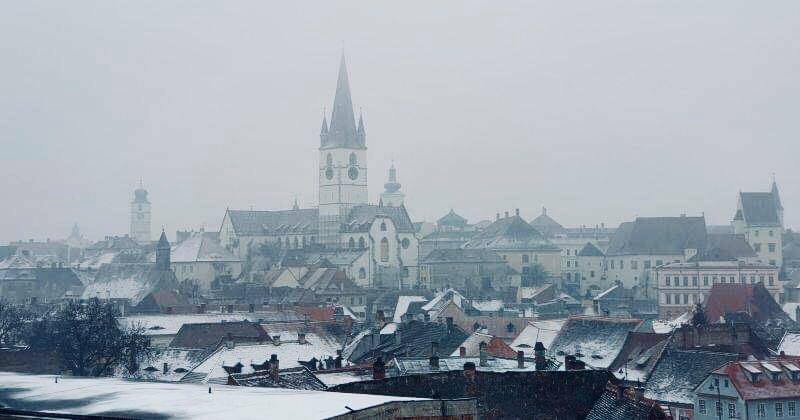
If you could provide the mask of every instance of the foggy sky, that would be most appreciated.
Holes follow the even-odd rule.
[[[5,187],[0,212],[0,242],[30,238],[65,237],[75,221],[90,238],[127,233],[132,192],[141,176],[153,202],[153,235],[164,225],[171,238],[176,229],[204,227],[216,231],[226,208],[287,209],[296,195],[302,206],[316,205],[318,135],[323,107],[331,108],[341,47],[347,56],[354,105],[363,109],[367,135],[370,200],[376,202],[392,158],[396,163],[409,210],[414,220],[435,220],[452,208],[474,222],[518,207],[529,221],[546,205],[549,214],[564,225],[611,225],[640,216],[705,213],[709,224],[727,224],[734,213],[738,190],[767,190],[773,171],[781,187],[787,226],[800,226],[798,115],[800,108],[800,1],[706,1],[702,2],[646,1],[363,2],[159,1],[126,2],[5,1],[0,19],[0,176]]]

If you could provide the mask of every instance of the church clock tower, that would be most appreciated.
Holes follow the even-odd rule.
[[[134,192],[134,199],[131,203],[130,237],[134,240],[141,243],[147,243],[151,241],[151,204],[147,199],[148,192],[143,187],[140,180],[140,185]]]
[[[328,248],[335,248],[339,246],[340,228],[351,208],[356,205],[368,203],[365,134],[363,119],[360,115],[356,125],[351,97],[345,59],[342,54],[334,102],[329,126],[324,116],[320,136],[319,185],[319,241]]]

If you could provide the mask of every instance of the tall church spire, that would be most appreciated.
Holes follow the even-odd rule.
[[[345,147],[352,148],[363,148],[364,144],[358,139],[354,112],[352,102],[345,58],[342,53],[334,102],[331,116],[331,120],[326,144],[321,145],[322,148]]]

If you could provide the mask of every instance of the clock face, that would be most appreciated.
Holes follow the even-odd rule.
[[[348,175],[351,180],[356,180],[358,177],[359,173],[357,168],[355,167],[350,167],[348,171]]]
[[[325,175],[328,180],[331,180],[333,177],[333,170],[331,167],[327,167],[325,171]]]

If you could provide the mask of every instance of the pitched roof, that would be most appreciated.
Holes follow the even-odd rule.
[[[169,345],[173,348],[184,348],[195,349],[215,347],[221,343],[224,338],[230,334],[234,340],[243,340],[251,342],[265,342],[271,340],[268,334],[259,324],[246,321],[238,322],[200,323],[182,325],[180,329]]]
[[[488,226],[464,245],[464,248],[512,249],[556,250],[560,249],[545,238],[542,234],[518,216],[510,216],[498,220]]]
[[[606,390],[594,404],[591,410],[586,417],[587,420],[618,420],[641,419],[666,419],[668,418],[661,408],[654,401],[647,399],[641,400],[635,396],[634,390],[630,389],[623,390],[622,399],[617,396],[616,386],[609,383]]]
[[[541,233],[547,236],[551,236],[557,233],[560,233],[564,231],[564,227],[556,221],[547,215],[546,208],[542,208],[542,213],[531,221],[530,224],[532,226]]]
[[[789,317],[761,284],[746,284],[714,283],[705,304],[706,317],[711,322],[719,322],[720,318],[732,313],[745,313],[754,321],[763,323],[772,320],[790,321]]]
[[[433,249],[428,255],[423,258],[421,263],[425,264],[448,263],[502,263],[503,261],[499,254],[489,249],[468,249],[459,248],[455,249]]]
[[[473,332],[459,347],[450,354],[451,357],[459,356],[461,347],[465,347],[465,356],[470,357],[475,357],[480,355],[480,343],[486,343],[486,353],[494,357],[512,359],[516,359],[516,351],[513,349],[500,338],[479,332]]]
[[[515,350],[522,350],[528,356],[532,356],[536,342],[541,342],[547,350],[551,347],[552,343],[565,323],[567,319],[553,319],[549,320],[541,320],[531,321],[514,340],[510,346]]]
[[[637,328],[642,322],[641,320],[620,318],[574,316],[567,320],[552,343],[548,353],[562,357],[566,355],[574,355],[578,353],[584,355],[579,357],[588,365],[598,368],[608,368],[620,353],[627,338],[628,332]]]
[[[715,261],[727,261],[736,260],[742,258],[751,258],[757,255],[745,239],[744,235],[736,234],[717,234],[709,233],[707,236],[706,247],[695,256],[692,260]]]
[[[390,339],[380,345],[375,349],[385,354],[430,357],[431,347],[431,342],[437,342],[440,354],[450,354],[468,337],[468,333],[454,325],[452,331],[448,331],[447,326],[441,323],[427,322],[412,320],[398,325],[397,329]]]
[[[371,227],[373,220],[378,217],[386,217],[392,220],[398,232],[405,233],[416,233],[413,224],[404,206],[395,207],[391,206],[369,205],[364,204],[355,206],[351,209],[343,226],[343,231],[354,232],[367,232]]]
[[[200,232],[201,233],[194,233],[187,239],[173,246],[171,250],[171,262],[176,263],[199,262],[237,262],[242,260],[221,245],[219,241],[214,239],[212,235]]]
[[[731,361],[737,360],[738,354],[713,352],[694,350],[678,350],[666,347],[662,353],[647,381],[645,388],[645,397],[661,402],[683,404],[693,404],[695,387],[701,383],[710,372]]]
[[[780,225],[780,219],[778,205],[779,201],[777,201],[771,192],[740,192],[740,199],[741,210],[744,222],[751,226],[776,226]]]
[[[602,251],[590,242],[587,242],[581,250],[579,251],[578,256],[581,257],[603,257],[604,255]]]
[[[256,235],[254,236],[285,234],[316,233],[318,229],[318,209],[292,209],[290,210],[268,211],[236,210],[228,210],[227,212],[236,233],[241,236]]]
[[[82,294],[83,299],[99,298],[104,299],[128,299],[133,306],[137,305],[142,299],[153,291],[177,288],[177,280],[172,270],[160,270],[152,264],[146,263],[113,263],[102,265],[93,282],[87,285]]]
[[[745,400],[766,400],[795,399],[800,397],[800,382],[791,379],[791,373],[800,370],[800,358],[794,357],[780,357],[776,359],[750,362],[740,362],[732,361],[717,369],[713,373],[727,376],[741,397]],[[756,382],[751,381],[749,372],[760,372]],[[778,380],[776,381],[771,377],[771,373],[777,373]]]
[[[442,217],[437,220],[438,225],[450,226],[461,227],[465,226],[467,223],[467,219],[455,213],[452,208],[449,213]]]
[[[778,346],[777,351],[780,354],[784,354],[788,356],[800,356],[800,332],[793,332],[787,331],[782,338]]]
[[[705,248],[706,236],[705,217],[639,217],[633,222],[623,222],[611,240],[606,255],[682,255],[685,249],[695,249],[699,251]]]
[[[278,381],[274,380],[268,370],[262,370],[251,373],[245,373],[231,374],[229,384],[232,382],[233,385],[249,387],[280,388],[302,390],[326,390],[326,385],[315,376],[305,365],[291,368],[279,370]]]

